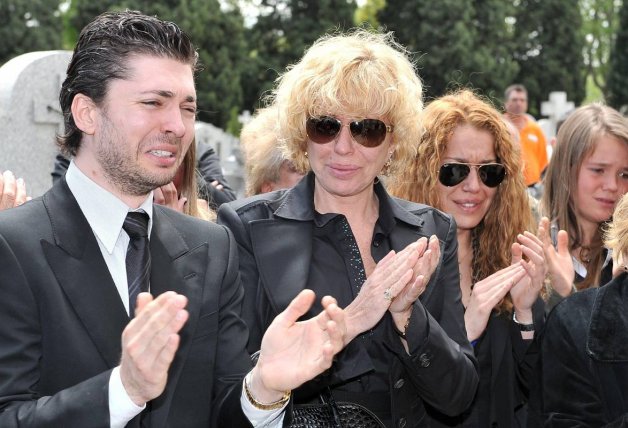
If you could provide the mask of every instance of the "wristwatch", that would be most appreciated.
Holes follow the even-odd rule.
[[[535,331],[534,325],[533,323],[527,324],[523,324],[518,321],[516,317],[515,311],[513,309],[513,314],[512,318],[513,322],[519,326],[519,330],[523,332]]]
[[[278,400],[274,402],[265,404],[266,403],[261,403],[254,398],[251,393],[248,385],[251,374],[252,373],[248,373],[244,380],[244,390],[246,397],[251,404],[257,409],[267,411],[279,409],[283,407],[287,404],[290,399],[291,395],[291,391],[286,391],[282,397]]]

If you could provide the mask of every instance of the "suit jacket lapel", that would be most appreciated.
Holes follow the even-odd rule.
[[[53,226],[54,242],[42,240],[41,244],[48,263],[71,305],[88,332],[107,365],[112,368],[119,364],[121,349],[121,334],[129,319],[107,267],[95,237],[64,179],[44,196],[44,203]]]
[[[150,238],[151,262],[151,273],[150,286],[152,295],[157,296],[169,290],[185,295],[188,299],[187,309],[189,313],[189,318],[180,334],[181,340],[179,348],[169,371],[169,380],[164,393],[150,403],[152,409],[143,419],[149,418],[147,426],[158,427],[166,425],[172,399],[177,387],[182,368],[187,358],[193,334],[195,331],[201,308],[203,285],[207,259],[207,244],[190,249],[176,227],[162,207],[154,206],[153,226]]]

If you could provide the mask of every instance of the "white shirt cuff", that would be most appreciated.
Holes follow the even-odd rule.
[[[109,393],[108,398],[109,404],[110,424],[110,428],[124,428],[128,422],[144,410],[145,406],[137,406],[129,397],[122,383],[119,370],[120,370],[119,366],[114,368],[109,379]]]
[[[241,399],[241,404],[244,415],[246,416],[254,427],[275,428],[279,428],[283,426],[283,423],[286,407],[288,403],[281,408],[272,410],[262,410],[255,407],[248,399],[244,391],[244,379],[243,381]]]

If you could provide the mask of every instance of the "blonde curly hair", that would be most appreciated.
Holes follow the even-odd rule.
[[[359,29],[345,34],[324,35],[310,47],[298,63],[288,67],[287,71],[277,79],[277,86],[267,101],[278,108],[278,137],[283,150],[299,172],[306,173],[310,168],[306,155],[307,137],[305,126],[307,119],[335,113],[351,114],[356,118],[380,117],[393,126],[392,141],[394,152],[388,174],[392,175],[405,169],[416,154],[416,144],[423,130],[418,119],[422,109],[422,85],[406,50],[393,39],[392,33],[381,34]]]
[[[280,170],[283,163],[287,161],[284,157],[278,145],[277,138],[277,110],[272,106],[258,110],[253,119],[243,127],[240,136],[240,141],[245,159],[246,183],[246,195],[250,196],[262,193],[262,187],[265,182],[277,182],[280,178]]]
[[[627,269],[626,264],[628,261],[628,194],[624,194],[618,203],[614,211],[612,222],[607,227],[605,234],[605,245],[612,249],[614,262],[623,265],[624,270]]]
[[[411,166],[397,179],[389,183],[390,193],[396,196],[442,209],[437,188],[439,171],[448,144],[456,128],[466,124],[488,132],[493,136],[495,154],[499,162],[505,166],[506,176],[503,182],[497,187],[497,191],[485,217],[472,232],[473,240],[473,280],[480,280],[511,264],[511,246],[516,240],[517,234],[534,227],[534,221],[522,173],[520,148],[515,144],[502,116],[489,104],[469,90],[461,90],[432,101],[423,112],[424,133],[418,144],[418,152]],[[508,297],[497,307],[499,311],[512,311],[512,303]]]

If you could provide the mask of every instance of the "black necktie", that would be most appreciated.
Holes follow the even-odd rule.
[[[148,234],[148,228],[149,216],[143,211],[141,212],[129,212],[123,224],[123,228],[130,238],[126,256],[126,264],[129,300],[129,312],[130,318],[134,318],[134,312],[138,294],[144,291],[148,291],[150,271],[150,258]]]

